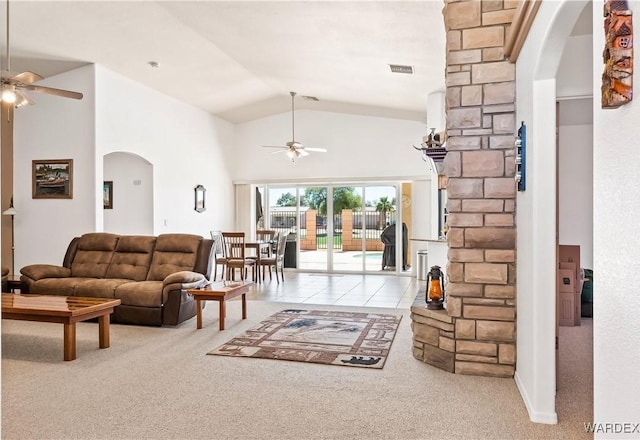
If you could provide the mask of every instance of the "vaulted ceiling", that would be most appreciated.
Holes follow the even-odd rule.
[[[53,1],[9,0],[11,71],[31,70],[46,77],[90,63],[97,63],[124,76],[234,123],[238,123],[291,110],[290,91],[320,100],[298,99],[295,107],[319,110],[426,121],[426,95],[444,90],[445,56],[445,35],[442,13],[444,2],[437,0],[401,1],[123,1]],[[392,73],[388,64],[412,65],[415,74]],[[6,3],[2,2],[2,24],[6,19]],[[7,68],[4,49],[2,69]],[[157,62],[159,67],[151,67],[149,62]]]

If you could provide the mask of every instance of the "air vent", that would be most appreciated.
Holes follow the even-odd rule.
[[[304,96],[303,94],[302,98],[308,100],[314,101],[318,101],[320,100],[316,97],[312,96]]]
[[[413,74],[413,66],[403,65],[389,64],[392,73],[398,73]]]

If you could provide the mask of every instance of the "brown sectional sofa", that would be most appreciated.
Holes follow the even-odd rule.
[[[212,267],[211,252],[213,241],[196,235],[186,234],[164,234],[157,236],[120,235],[108,233],[88,233],[72,240],[67,249],[62,266],[39,264],[26,266],[21,269],[21,292],[70,296],[100,297],[121,299],[121,305],[116,308],[112,317],[113,322],[146,325],[175,325],[193,317],[196,312],[194,299],[186,293],[186,289],[200,287],[208,283]]]

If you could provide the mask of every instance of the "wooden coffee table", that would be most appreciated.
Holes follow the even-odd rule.
[[[60,323],[64,325],[64,361],[70,361],[76,359],[76,323],[97,317],[99,321],[99,348],[106,348],[110,347],[110,325],[109,316],[117,306],[122,302],[118,299],[79,297],[70,297],[50,295],[24,294],[16,294],[2,293],[2,319],[8,319]]]
[[[208,285],[201,289],[188,289],[187,293],[193,295],[196,302],[197,320],[197,329],[202,329],[202,312],[201,301],[214,300],[219,302],[219,330],[225,330],[224,322],[226,315],[226,300],[232,299],[238,296],[242,295],[242,319],[246,319],[247,315],[246,298],[246,294],[254,283],[248,282],[228,282],[213,283]]]

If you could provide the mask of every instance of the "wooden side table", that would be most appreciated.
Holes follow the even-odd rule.
[[[10,293],[14,293],[16,290],[20,291],[21,289],[21,285],[20,276],[16,275],[9,275],[7,278],[7,289],[8,289]]]
[[[196,302],[197,322],[197,330],[202,328],[202,306],[201,301],[214,300],[219,302],[219,329],[224,331],[225,327],[224,322],[226,315],[226,300],[232,299],[241,295],[242,299],[242,319],[246,319],[247,315],[246,294],[254,283],[248,282],[232,282],[227,281],[223,282],[210,284],[201,289],[188,289],[187,293],[193,296]]]

